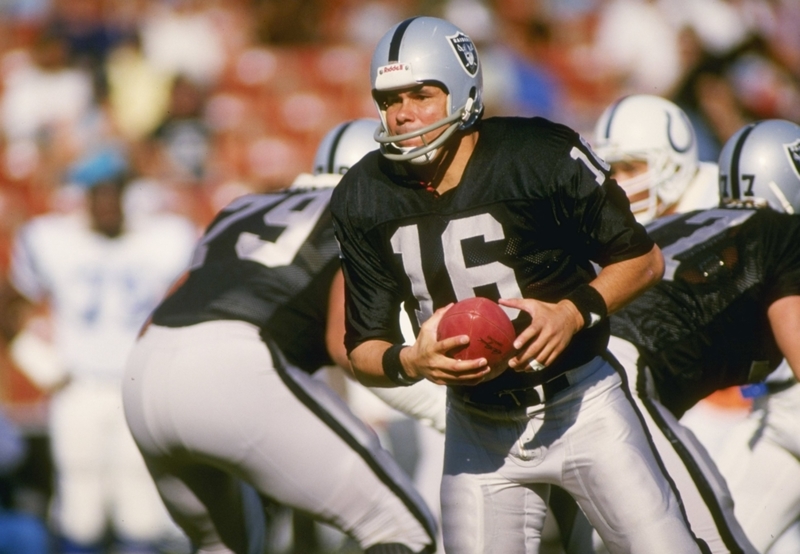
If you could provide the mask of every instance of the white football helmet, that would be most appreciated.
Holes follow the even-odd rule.
[[[373,53],[370,70],[373,96],[381,118],[382,126],[375,134],[375,140],[380,143],[382,153],[389,159],[424,164],[433,160],[444,142],[456,131],[468,128],[478,120],[483,112],[482,91],[482,70],[476,49],[471,39],[456,26],[442,19],[431,17],[414,17],[395,25],[382,37]],[[385,112],[380,101],[381,93],[420,85],[432,82],[443,87],[447,95],[447,116],[436,123],[412,132],[394,136],[389,136]],[[446,126],[447,128],[433,142],[419,147],[400,147],[398,143]]]
[[[639,94],[624,97],[608,107],[602,114],[596,124],[594,132],[595,151],[609,163],[636,160],[646,161],[648,170],[644,174],[618,183],[631,198],[643,192],[648,192],[646,199],[632,202],[631,209],[639,222],[645,223],[657,216],[680,199],[697,171],[699,162],[695,132],[685,112],[671,101],[654,95]]]
[[[325,134],[316,151],[313,163],[312,173],[301,173],[292,184],[292,188],[308,188],[331,187],[335,186],[347,170],[369,152],[378,148],[374,138],[375,130],[380,128],[380,121],[374,118],[363,118],[340,123]]]
[[[749,124],[737,131],[725,144],[720,154],[719,165],[720,200],[722,205],[738,207],[742,206],[769,207],[778,211],[789,213],[800,213],[800,125],[784,120],[772,119]]]

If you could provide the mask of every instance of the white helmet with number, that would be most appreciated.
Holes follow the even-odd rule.
[[[414,163],[428,163],[436,157],[439,149],[454,132],[468,128],[478,120],[483,112],[482,91],[482,70],[476,49],[472,41],[462,30],[445,20],[433,17],[413,17],[395,25],[382,37],[373,53],[370,71],[373,97],[381,117],[383,126],[374,137],[381,145],[381,151],[387,158],[397,161],[410,161]],[[442,86],[447,94],[447,116],[435,123],[415,131],[395,136],[389,136],[385,110],[382,105],[382,93],[430,83]],[[396,143],[416,137],[443,127],[447,127],[433,142],[418,147],[400,147]]]
[[[784,120],[772,119],[749,124],[737,131],[725,144],[720,154],[719,163],[720,200],[722,205],[763,207],[768,206],[778,211],[789,213],[800,213],[800,125]]]
[[[378,148],[374,138],[375,131],[380,127],[380,121],[374,118],[363,118],[340,123],[325,134],[316,151],[313,163],[312,173],[301,173],[292,184],[292,188],[307,188],[332,187],[336,185],[347,170],[369,152]]]
[[[636,160],[647,161],[647,173],[618,183],[631,198],[644,192],[648,192],[645,199],[632,202],[631,208],[639,221],[645,222],[657,216],[680,199],[697,171],[699,164],[695,132],[685,112],[673,102],[655,95],[639,94],[624,97],[611,105],[604,111],[595,126],[595,151],[609,163]]]

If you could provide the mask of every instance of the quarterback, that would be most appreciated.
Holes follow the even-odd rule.
[[[447,553],[519,554],[539,551],[550,485],[560,485],[574,496],[611,550],[618,553],[700,552],[633,405],[622,389],[616,361],[606,353],[609,329],[608,316],[659,280],[664,267],[661,253],[634,218],[624,192],[608,177],[608,168],[573,129],[539,118],[482,118],[482,69],[476,48],[462,30],[439,18],[415,17],[393,26],[378,43],[371,62],[372,93],[383,126],[375,135],[381,146],[350,169],[334,192],[331,207],[342,254],[347,304],[346,345],[355,374],[365,384],[400,387],[425,379],[448,387],[445,458],[441,493],[444,543]],[[437,324],[451,303],[480,295],[500,302],[515,324],[517,353],[498,377],[483,359],[456,361],[445,354],[464,339],[463,335],[436,341]],[[403,303],[418,334],[413,346],[404,345],[397,321]],[[592,261],[603,268],[596,274]]]

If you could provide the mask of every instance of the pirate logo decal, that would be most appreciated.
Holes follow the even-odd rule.
[[[786,151],[787,155],[796,174],[800,177],[800,138],[792,143],[784,145],[786,147]]]
[[[469,37],[461,32],[456,33],[458,34],[447,36],[453,49],[461,63],[464,70],[472,77],[477,73],[479,65],[477,52],[474,45]]]

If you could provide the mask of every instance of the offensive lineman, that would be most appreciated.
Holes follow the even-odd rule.
[[[261,519],[260,507],[247,504],[240,481],[280,504],[307,512],[351,535],[368,554],[398,554],[435,551],[436,522],[410,481],[367,426],[355,418],[336,393],[310,374],[333,362],[349,367],[342,342],[344,300],[339,258],[327,206],[334,186],[347,168],[376,145],[372,137],[377,121],[360,120],[335,127],[323,140],[315,158],[315,175],[301,175],[290,189],[278,193],[247,195],[235,200],[216,216],[197,246],[190,272],[183,283],[157,308],[130,358],[123,393],[126,418],[164,501],[176,522],[184,529],[200,552],[259,552],[261,536],[247,523]]]
[[[769,308],[770,325],[775,318],[784,317],[780,327],[773,326],[776,340],[792,371],[785,371],[787,363],[769,375],[765,382],[752,388],[763,393],[754,398],[751,416],[731,432],[717,458],[720,471],[725,478],[735,502],[735,515],[760,553],[798,553],[797,525],[800,520],[800,445],[798,441],[798,425],[800,409],[800,386],[797,381],[800,369],[797,347],[800,334],[800,296],[796,294],[779,300],[787,306],[786,313],[778,313],[779,306]],[[743,200],[773,210],[796,214],[800,213],[800,126],[784,120],[767,120],[743,128],[726,143],[720,155],[721,170],[729,185],[738,180]],[[751,178],[753,185],[751,199],[745,196]],[[791,264],[791,260],[777,260],[778,265]],[[788,329],[787,337],[777,334],[784,328]],[[791,220],[800,219],[800,215],[792,215]],[[794,241],[794,251],[798,250],[798,243]]]
[[[719,172],[717,163],[698,161],[696,137],[690,121],[683,110],[671,101],[654,95],[637,94],[623,97],[607,107],[597,121],[594,132],[594,146],[597,152],[611,167],[611,174],[628,196],[632,210],[638,221],[645,224],[660,216],[716,207],[719,203]],[[685,444],[682,448],[691,452],[705,470],[692,478],[678,458],[670,467],[670,476],[680,483],[682,475],[687,484],[683,485],[682,500],[694,532],[715,553],[753,551],[734,515],[730,496],[701,442],[693,434],[693,429],[682,422],[665,433],[649,414],[648,406],[642,403],[634,385],[633,395],[643,412],[646,423],[663,457],[674,456],[674,448],[668,448],[667,441],[678,441],[673,435],[680,436]],[[628,355],[612,335],[609,347],[612,353],[620,359]],[[552,504],[558,514],[564,503],[572,503],[556,490]],[[572,534],[572,545],[586,544],[589,539]],[[631,383],[636,384],[638,374],[632,373],[629,377]],[[695,487],[688,484],[693,479],[701,482]],[[708,499],[702,499],[700,487]]]
[[[676,485],[695,533],[706,541],[713,552],[764,552],[762,531],[754,534],[733,518],[731,494],[716,467],[696,438],[676,421],[693,405],[715,390],[762,381],[785,358],[797,374],[800,361],[800,343],[797,339],[800,301],[800,217],[792,214],[800,208],[798,150],[800,127],[790,122],[773,120],[747,126],[728,141],[720,156],[720,207],[663,217],[646,226],[649,234],[663,250],[667,266],[663,281],[611,317],[612,338],[608,347],[624,365],[634,397],[644,408],[643,412],[657,449]],[[737,515],[751,508],[733,493]],[[761,539],[755,547],[750,541],[753,536]]]
[[[608,170],[573,130],[541,119],[494,118],[482,120],[481,64],[471,40],[455,26],[438,18],[416,17],[397,24],[379,41],[371,63],[372,92],[384,126],[377,136],[382,151],[368,154],[346,174],[333,196],[331,207],[342,251],[347,288],[347,348],[356,376],[366,384],[403,387],[424,378],[449,387],[442,500],[445,549],[449,554],[538,552],[550,483],[561,485],[574,495],[614,552],[699,552],[666,479],[605,350],[608,333],[606,312],[613,312],[660,278],[661,255],[632,216],[624,193],[608,177]],[[444,356],[462,337],[436,342],[435,328],[450,302],[478,295],[498,299],[516,321],[518,354],[510,363],[513,369],[490,381],[485,360],[457,361]],[[403,346],[397,316],[403,300],[419,335],[413,346]],[[590,259],[604,267],[596,277]]]

